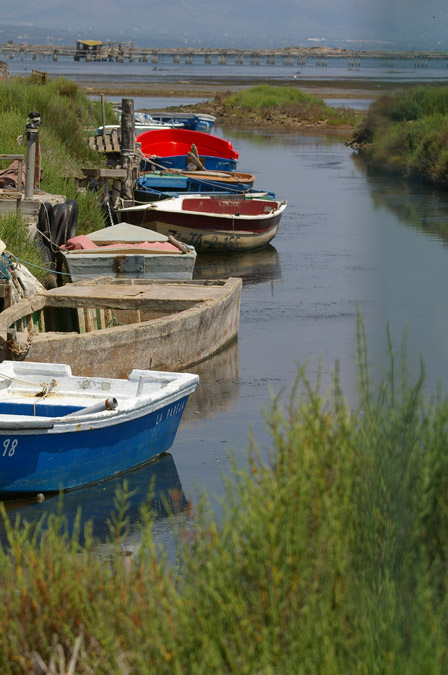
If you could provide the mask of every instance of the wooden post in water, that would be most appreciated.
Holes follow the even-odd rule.
[[[133,195],[133,174],[135,150],[135,130],[134,103],[133,99],[128,99],[122,98],[121,129],[121,167],[127,171],[127,175],[124,181],[122,191],[124,199],[132,199]]]

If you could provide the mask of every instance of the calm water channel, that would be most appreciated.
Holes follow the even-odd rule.
[[[290,389],[297,371],[296,364],[308,362],[308,374],[314,378],[321,362],[324,388],[331,383],[335,362],[339,360],[343,389],[350,403],[356,405],[356,321],[358,308],[366,325],[372,373],[380,376],[387,366],[386,330],[389,325],[397,349],[406,331],[410,372],[417,374],[421,355],[426,367],[425,391],[430,397],[440,384],[445,393],[448,389],[448,246],[448,195],[405,185],[398,180],[369,174],[354,152],[344,145],[343,139],[240,131],[216,128],[213,132],[230,140],[240,154],[239,171],[255,173],[257,188],[275,191],[278,198],[289,200],[278,234],[270,247],[251,254],[198,258],[197,278],[237,276],[244,278],[238,343],[192,370],[200,374],[200,385],[189,403],[170,454],[159,461],[127,476],[130,487],[139,487],[139,493],[132,498],[133,532],[129,539],[129,547],[139,536],[138,504],[146,494],[151,477],[155,476],[162,491],[172,490],[172,503],[180,523],[193,527],[187,505],[196,503],[198,489],[207,491],[217,512],[221,509],[214,496],[223,496],[222,472],[229,468],[229,453],[234,453],[242,465],[247,452],[250,428],[261,448],[270,446],[270,438],[265,429],[262,408],[269,408],[271,394]],[[119,479],[69,494],[64,503],[64,510],[71,518],[80,504],[86,517],[95,518],[95,532],[102,535]],[[154,504],[161,516],[155,527],[158,540],[172,546],[171,528],[156,490]],[[11,510],[29,518],[57,508],[57,499],[49,499],[42,504],[22,505]]]

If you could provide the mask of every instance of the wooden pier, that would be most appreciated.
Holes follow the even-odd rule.
[[[162,61],[190,64],[195,62],[207,64],[245,64],[257,66],[262,64],[300,66],[306,65],[308,61],[320,66],[328,65],[329,60],[340,59],[348,60],[349,65],[359,67],[363,60],[375,59],[386,65],[401,60],[410,60],[414,62],[415,67],[427,67],[430,61],[448,61],[448,53],[426,52],[400,52],[366,51],[343,49],[325,49],[318,47],[303,48],[293,47],[278,49],[255,49],[167,48],[139,47],[130,42],[120,43],[93,41],[85,41],[86,48],[80,49],[80,43],[72,46],[15,44],[0,44],[0,57],[6,59],[31,59],[36,61],[40,59],[50,59],[57,61],[60,57],[88,61],[141,62],[156,64]]]

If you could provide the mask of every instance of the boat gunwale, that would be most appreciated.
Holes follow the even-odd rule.
[[[286,208],[287,204],[286,200],[279,201],[277,200],[259,199],[267,204],[277,204],[278,206],[270,211],[256,214],[232,213],[221,213],[218,211],[206,211],[190,210],[183,207],[183,199],[189,201],[198,198],[190,195],[183,195],[150,202],[141,205],[119,209],[117,210],[121,213],[125,213],[150,210],[159,212],[176,213],[188,215],[218,218],[228,219],[249,220],[262,220],[281,215]],[[205,195],[200,199],[226,199],[223,197]],[[246,200],[242,197],[241,203],[250,203],[259,198]],[[178,202],[182,202],[180,208],[176,208]]]
[[[204,299],[191,300],[190,307],[158,317],[142,321],[96,329],[82,333],[75,331],[43,331],[32,335],[31,339],[33,343],[49,342],[66,338],[86,340],[105,331],[109,334],[115,335],[130,330],[143,331],[149,326],[156,326],[164,323],[168,325],[183,321],[187,315],[204,312],[235,294],[241,295],[242,279],[235,277],[230,277],[225,280],[196,280],[196,286],[203,287],[215,287],[219,285],[223,291],[218,295]],[[56,296],[57,289],[37,293],[30,299],[24,299],[0,313],[0,343],[8,345],[9,339],[8,333],[16,321],[27,321],[35,312],[43,310],[48,307],[55,308],[82,309],[86,308],[105,309],[142,310],[144,302],[153,303],[155,299],[138,297],[126,299],[127,305],[111,307],[111,303],[107,298],[76,297]],[[181,285],[192,283],[187,280],[155,280],[156,284],[148,283],[143,283],[154,280],[128,280],[132,282],[137,281],[143,282],[139,284],[132,283],[126,284],[126,280],[116,280],[123,283],[113,283],[115,279],[104,278],[109,280],[114,287],[130,285],[135,286],[166,285],[172,284]],[[107,284],[96,284],[94,279],[88,279],[80,282],[75,282],[69,286],[86,286],[91,287],[103,286]],[[179,302],[179,299],[164,298],[162,302],[171,303]],[[17,331],[29,336],[30,331]],[[184,301],[189,302],[187,297]]]
[[[178,375],[184,375],[184,381],[187,375],[191,378],[191,382],[185,382],[181,389],[176,382],[169,383],[175,385],[174,391],[167,391],[169,385],[145,396],[134,396],[131,407],[130,397],[121,402],[116,409],[97,412],[82,416],[75,413],[68,418],[67,416],[9,415],[0,413],[0,437],[11,434],[13,430],[2,427],[2,422],[7,418],[11,419],[12,417],[26,421],[31,420],[35,421],[44,420],[54,425],[44,431],[49,434],[60,434],[86,431],[125,424],[150,414],[175,403],[186,396],[190,395],[195,391],[199,376],[181,373]],[[25,428],[14,429],[13,433],[20,436],[35,435],[36,429]],[[92,401],[99,401],[101,397],[91,397]]]

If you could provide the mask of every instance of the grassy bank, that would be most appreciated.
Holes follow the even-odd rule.
[[[331,107],[326,105],[321,98],[305,92],[297,87],[262,84],[235,92],[228,91],[217,94],[212,101],[195,105],[193,109],[215,115],[218,122],[227,126],[234,125],[249,128],[267,127],[287,130],[324,129],[334,130],[339,129],[347,130],[353,127],[358,116],[356,111],[346,108]]]
[[[354,131],[348,143],[355,148],[374,166],[411,180],[418,180],[444,189],[448,188],[448,87],[426,87],[420,86],[407,91],[383,96],[371,105],[365,118]]]
[[[219,526],[205,500],[193,515],[192,526],[180,533],[177,564],[173,567],[156,548],[151,533],[151,515],[146,513],[140,550],[132,556],[122,556],[119,536],[126,531],[125,491],[117,496],[118,517],[110,520],[112,548],[106,561],[90,537],[82,548],[76,535],[64,536],[64,520],[56,518],[38,538],[31,528],[9,527],[10,550],[0,550],[0,621],[0,664],[4,673],[41,672],[69,672],[86,673],[326,673],[333,675],[384,673],[446,673],[448,527],[446,500],[448,488],[448,402],[443,397],[429,403],[422,396],[422,380],[408,382],[404,354],[391,351],[389,372],[383,382],[373,384],[368,373],[365,339],[361,325],[358,339],[360,408],[349,411],[336,377],[333,391],[323,394],[300,370],[297,385],[286,405],[275,399],[265,419],[272,436],[272,447],[267,459],[253,447],[247,470],[236,467],[228,477],[223,517]]]
[[[102,166],[103,160],[99,154],[90,150],[85,141],[85,128],[98,126],[101,122],[101,111],[98,103],[92,103],[81,89],[73,82],[64,78],[55,79],[44,84],[38,79],[31,78],[11,78],[8,82],[0,81],[0,146],[2,154],[26,154],[26,141],[21,140],[29,113],[36,110],[40,113],[42,122],[39,134],[41,153],[42,176],[41,189],[47,193],[67,195],[67,199],[76,199],[79,207],[80,231],[89,231],[102,226],[103,218],[96,195],[89,193],[79,194],[75,178],[82,175],[82,167]],[[27,243],[16,237],[17,221],[8,217],[0,219],[0,237],[5,241],[7,248],[20,257],[30,256],[33,252]],[[35,268],[31,270],[35,276],[43,276]],[[107,106],[108,117],[112,115],[111,109]],[[8,165],[3,160],[2,169]]]

